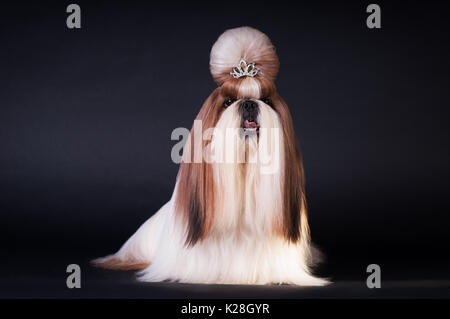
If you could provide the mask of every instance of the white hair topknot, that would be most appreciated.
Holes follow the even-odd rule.
[[[230,73],[234,67],[237,67],[242,59],[249,63],[254,63],[259,72],[256,77],[262,76],[272,81],[274,81],[278,72],[279,66],[279,61],[275,49],[267,35],[251,27],[240,27],[225,31],[218,39],[213,46],[210,55],[210,70],[215,82],[219,85],[232,78]]]

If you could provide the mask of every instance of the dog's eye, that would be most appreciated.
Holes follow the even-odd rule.
[[[267,98],[262,98],[261,101],[266,104],[270,106],[272,106],[272,102],[271,99]]]
[[[229,98],[227,99],[226,99],[224,103],[224,107],[226,108],[235,102],[235,99]]]

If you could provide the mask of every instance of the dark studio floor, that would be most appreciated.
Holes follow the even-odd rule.
[[[394,270],[394,267],[384,267],[389,269],[389,273],[384,274],[382,269],[382,287],[378,289],[368,289],[365,282],[366,273],[356,274],[351,274],[343,268],[352,270],[351,264],[336,271],[332,284],[326,287],[299,287],[287,285],[259,286],[231,285],[210,285],[171,283],[167,282],[155,283],[143,283],[137,281],[134,272],[110,271],[91,267],[88,263],[88,259],[60,257],[54,256],[40,259],[36,256],[28,269],[24,261],[17,265],[18,259],[8,264],[11,268],[7,275],[4,271],[0,278],[0,298],[182,298],[241,298],[302,299],[331,298],[333,299],[374,298],[450,298],[450,281],[446,270],[447,265],[435,266],[429,265],[428,271],[424,271],[422,266],[419,273],[428,275],[413,276],[416,272],[413,268],[408,271]],[[81,268],[81,289],[67,289],[66,284],[66,275],[65,270],[67,265],[78,262]]]

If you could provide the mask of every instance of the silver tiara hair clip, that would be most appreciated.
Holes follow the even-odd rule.
[[[249,76],[253,77],[257,75],[259,71],[256,67],[255,69],[255,64],[253,63],[246,64],[248,63],[245,60],[241,59],[238,66],[233,68],[231,73],[230,74],[236,79],[244,76]]]

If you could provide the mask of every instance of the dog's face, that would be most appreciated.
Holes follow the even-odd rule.
[[[228,111],[237,112],[240,117],[240,127],[246,132],[250,132],[259,133],[261,114],[264,108],[273,108],[272,100],[274,91],[274,87],[272,83],[268,82],[264,84],[259,80],[251,78],[247,78],[244,80],[230,80],[231,83],[225,83],[220,90],[220,98],[224,100],[223,105],[223,111],[228,108]]]
[[[258,136],[262,125],[266,124],[267,128],[274,129],[273,124],[268,122],[280,122],[280,116],[286,117],[286,108],[281,99],[276,92],[274,83],[264,78],[247,78],[238,79],[229,79],[213,92],[202,109],[197,119],[205,122],[204,129],[213,127],[226,129],[233,128],[241,128],[245,137]],[[226,124],[222,123],[227,118],[231,119]]]
[[[219,38],[211,53],[211,73],[219,87],[213,91],[201,108],[191,131],[191,137],[183,150],[183,158],[177,182],[176,210],[186,228],[186,243],[192,246],[210,236],[232,234],[266,236],[280,236],[291,242],[309,241],[302,161],[297,146],[291,116],[287,105],[276,91],[274,82],[278,69],[278,59],[268,38],[256,33],[257,41],[252,41],[254,51],[260,54],[253,56],[248,53],[238,51],[239,59],[243,53],[259,70],[258,75],[237,77],[230,76],[231,66],[237,62],[224,63],[221,59],[220,52],[228,45],[226,40]],[[200,147],[194,141],[200,127],[201,132]],[[225,56],[230,56],[229,50]]]

